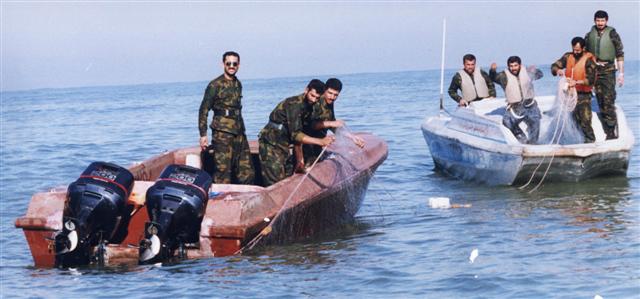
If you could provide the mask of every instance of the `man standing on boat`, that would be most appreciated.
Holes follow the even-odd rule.
[[[607,12],[600,10],[594,14],[594,25],[585,37],[586,45],[585,50],[594,54],[596,58],[596,80],[594,85],[595,93],[600,111],[603,128],[606,134],[606,139],[613,139],[617,138],[616,132],[617,122],[617,117],[615,109],[616,91],[615,92],[616,76],[616,60],[619,72],[617,80],[620,87],[624,82],[624,58],[623,45],[620,36],[613,27],[607,26],[608,18]]]
[[[316,79],[312,79],[309,83],[302,94],[285,99],[278,104],[271,113],[267,125],[261,130],[259,140],[259,152],[262,171],[262,178],[265,186],[269,186],[283,179],[291,173],[288,163],[293,159],[290,150],[290,146],[297,144],[314,144],[323,147],[332,143],[334,139],[333,136],[326,136],[322,138],[311,137],[303,133],[303,124],[309,121],[312,112],[313,106],[324,92],[325,87],[324,83]]]
[[[199,110],[198,124],[200,136],[199,144],[203,151],[208,147],[207,132],[207,121],[209,110],[213,110],[213,119],[210,125],[212,130],[213,164],[213,183],[224,184],[234,183],[245,184],[254,184],[254,170],[251,161],[249,146],[245,133],[245,128],[241,112],[242,85],[236,76],[240,63],[240,58],[238,53],[230,51],[224,53],[222,57],[222,65],[224,73],[209,83],[205,91]]]
[[[325,90],[323,94],[320,98],[317,104],[313,106],[313,110],[309,122],[305,124],[303,132],[309,136],[317,138],[323,138],[327,136],[328,130],[330,130],[335,134],[337,128],[343,127],[346,123],[342,120],[336,119],[334,109],[334,105],[342,89],[342,82],[336,78],[330,78],[325,83]],[[295,170],[299,170],[302,167],[311,165],[322,151],[322,147],[312,144],[307,144],[303,146],[294,148],[297,151],[303,149],[303,161],[300,161],[300,153],[296,153],[298,163]],[[350,139],[359,147],[364,147],[364,140],[357,136],[349,134]]]
[[[478,101],[487,98],[494,98],[496,95],[495,87],[488,74],[476,66],[476,57],[470,53],[463,56],[463,69],[459,71],[453,76],[448,92],[451,98],[457,102],[459,107],[464,107],[474,101]],[[462,90],[462,97],[458,94],[457,90]]]
[[[517,56],[512,56],[507,59],[508,70],[499,73],[495,72],[497,67],[496,63],[492,63],[490,71],[491,80],[497,83],[504,89],[507,105],[505,113],[503,117],[503,124],[512,131],[514,135],[521,143],[536,144],[539,136],[541,114],[534,96],[533,80],[537,80],[543,77],[543,72],[533,66],[530,66],[524,70],[521,70],[521,59]],[[527,126],[527,135],[520,129],[519,124],[524,121]]]
[[[577,93],[577,103],[574,112],[574,116],[584,135],[585,143],[591,143],[595,142],[595,137],[591,123],[592,114],[591,105],[591,98],[592,86],[596,76],[596,67],[595,58],[591,53],[584,51],[585,41],[582,37],[574,37],[571,42],[573,50],[564,54],[562,57],[552,64],[551,69],[552,75],[566,76],[570,88],[574,88]]]

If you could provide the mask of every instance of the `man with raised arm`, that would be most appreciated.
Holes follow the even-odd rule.
[[[523,69],[521,63],[521,59],[517,56],[510,56],[507,61],[508,69],[499,73],[495,72],[497,67],[496,63],[492,63],[490,71],[490,77],[504,89],[507,105],[505,113],[503,117],[503,125],[511,130],[514,135],[521,143],[536,144],[539,136],[541,114],[536,101],[533,85],[533,80],[537,80],[543,77],[543,72],[533,66]],[[527,125],[527,137],[519,126],[522,121]]]

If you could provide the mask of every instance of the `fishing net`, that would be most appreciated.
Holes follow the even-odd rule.
[[[548,111],[544,112],[545,117],[542,118],[540,144],[578,144],[584,142],[584,138],[581,130],[578,126],[573,116],[573,112],[577,102],[577,95],[575,89],[568,87],[568,83],[565,77],[561,77],[558,83],[556,99],[552,108]]]

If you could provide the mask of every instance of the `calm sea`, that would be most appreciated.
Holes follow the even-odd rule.
[[[531,195],[512,187],[490,187],[455,180],[434,172],[434,165],[419,127],[424,118],[438,113],[439,71],[341,75],[345,87],[336,105],[337,116],[347,121],[350,130],[372,132],[388,142],[390,155],[372,180],[355,224],[303,243],[267,247],[242,256],[188,261],[166,266],[134,266],[103,269],[35,269],[23,232],[13,227],[16,218],[25,214],[32,193],[71,183],[91,161],[105,160],[126,166],[167,150],[198,144],[197,111],[207,82],[36,90],[2,93],[0,195],[0,296],[4,298],[29,297],[58,298],[166,297],[287,298],[341,298],[355,296],[365,298],[594,298],[622,298],[637,297],[640,292],[640,88],[637,62],[626,62],[626,85],[618,90],[618,103],[625,111],[637,139],[627,177],[600,178],[580,183],[548,183]],[[244,80],[243,112],[250,139],[255,139],[275,104],[286,97],[300,93],[310,77],[278,79]],[[453,203],[472,204],[470,208],[441,210],[428,207],[428,197],[450,197]],[[536,83],[537,94],[555,94],[555,81],[545,66],[545,77]],[[468,257],[475,248],[480,253],[472,264]],[[446,96],[446,109],[454,109],[454,102]],[[447,84],[455,70],[446,71]]]

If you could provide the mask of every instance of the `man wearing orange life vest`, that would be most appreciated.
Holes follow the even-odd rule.
[[[566,76],[570,88],[575,88],[577,95],[577,103],[573,114],[584,135],[585,143],[591,143],[595,142],[595,137],[591,123],[592,114],[591,107],[592,88],[596,75],[596,69],[595,58],[591,53],[584,51],[585,41],[582,37],[574,37],[571,42],[573,48],[573,52],[567,52],[551,66],[552,75]]]

